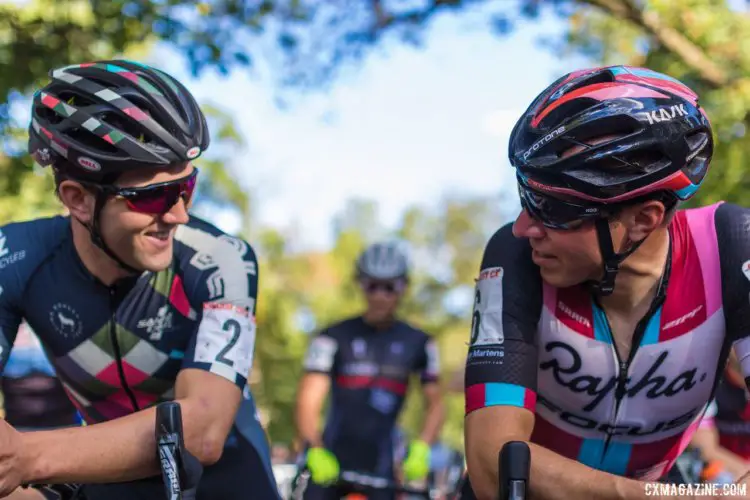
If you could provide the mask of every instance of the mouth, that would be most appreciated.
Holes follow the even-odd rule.
[[[166,229],[165,230],[153,231],[148,231],[145,235],[150,243],[154,246],[159,249],[164,249],[169,246],[173,232],[173,229]]]
[[[537,251],[538,250],[533,250],[532,255],[532,259],[537,265],[541,265],[550,264],[558,259],[553,255]]]

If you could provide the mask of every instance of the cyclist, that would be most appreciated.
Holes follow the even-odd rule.
[[[535,498],[642,498],[651,492],[641,481],[662,478],[688,443],[712,395],[733,341],[741,360],[750,354],[750,282],[742,272],[750,258],[749,210],[721,202],[700,209],[678,210],[677,204],[695,194],[708,171],[713,149],[712,129],[695,93],[679,81],[644,68],[616,66],[575,71],[554,82],[535,99],[514,127],[509,142],[509,158],[516,171],[522,210],[515,222],[499,229],[487,243],[476,287],[471,339],[466,365],[466,443],[468,472],[474,492],[481,498],[493,498],[498,486],[498,453],[505,441],[529,441],[532,455],[530,493]]]
[[[702,460],[707,463],[720,462],[725,469],[736,478],[741,477],[750,467],[750,400],[739,362],[733,349],[722,378],[716,390],[715,398],[709,407],[691,441],[691,445],[700,451]]]
[[[395,313],[408,282],[408,265],[406,257],[396,243],[377,243],[368,247],[357,260],[356,275],[367,302],[367,310],[361,315],[327,327],[311,341],[304,365],[305,374],[301,380],[298,394],[296,420],[300,435],[310,447],[307,453],[307,463],[313,483],[306,490],[305,499],[339,498],[340,491],[334,486],[340,470],[352,470],[391,479],[394,475],[394,428],[404,400],[411,372],[420,372],[426,405],[423,429],[419,437],[409,443],[402,469],[406,481],[424,479],[429,471],[429,446],[436,438],[442,426],[444,411],[438,380],[438,352],[435,344],[427,334],[396,318]],[[323,436],[319,432],[319,416],[331,385],[333,385],[331,405]],[[369,498],[394,498],[393,491],[378,491]]]
[[[0,385],[2,391],[5,420],[17,430],[49,429],[69,426],[80,425],[81,421],[76,409],[70,401],[52,366],[42,348],[39,339],[24,321],[19,327],[14,344],[4,370]]]
[[[72,401],[89,426],[23,434],[0,422],[0,497],[22,483],[84,482],[87,499],[164,498],[154,439],[155,403],[173,398],[181,404],[187,449],[206,465],[197,499],[278,498],[266,446],[246,384],[252,360],[255,332],[254,316],[258,273],[254,251],[246,241],[229,236],[187,212],[199,173],[193,163],[210,145],[206,119],[190,92],[179,81],[157,69],[120,59],[68,66],[50,71],[51,81],[33,96],[29,151],[39,164],[53,169],[57,194],[70,215],[5,225],[0,230],[0,369],[4,366],[22,319],[36,332]]]

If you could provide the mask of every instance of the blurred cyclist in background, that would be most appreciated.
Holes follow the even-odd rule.
[[[350,470],[393,479],[394,475],[394,428],[405,398],[410,374],[420,372],[426,402],[425,421],[419,438],[409,443],[402,469],[406,481],[425,479],[429,471],[430,459],[430,445],[439,434],[444,416],[442,396],[438,381],[438,353],[435,344],[427,334],[396,318],[396,310],[405,291],[408,280],[407,258],[395,243],[377,243],[366,249],[356,263],[356,275],[367,302],[367,309],[363,314],[325,328],[311,343],[305,361],[305,374],[300,382],[296,418],[299,432],[308,445],[307,462],[312,482],[304,494],[307,499],[339,498],[342,491],[335,486],[340,470]],[[319,429],[319,418],[325,399],[332,386],[332,398],[327,424],[321,436]],[[383,491],[369,498],[393,498],[393,492]]]
[[[699,450],[703,461],[709,464],[715,464],[731,474],[735,480],[747,472],[750,466],[750,400],[736,352],[732,349],[723,377],[716,390],[714,398],[691,441],[691,446]]]
[[[79,425],[82,421],[77,411],[70,401],[65,391],[36,336],[25,321],[19,328],[16,339],[0,383],[6,420],[17,429],[22,430],[47,429],[52,428]]]

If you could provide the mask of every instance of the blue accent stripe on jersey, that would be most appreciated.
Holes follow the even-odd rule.
[[[172,359],[183,359],[185,354],[184,351],[181,351],[174,349],[170,352],[169,357]]]
[[[484,384],[485,390],[485,406],[503,405],[524,407],[526,392],[524,387],[512,384],[502,383],[488,383]]]
[[[620,476],[625,475],[630,458],[632,447],[630,444],[617,442],[610,442],[605,455],[602,457],[604,450],[605,440],[601,439],[583,439],[579,452],[578,461],[593,468],[605,471]]]
[[[596,340],[609,344],[611,344],[611,335],[609,331],[609,326],[605,315],[602,309],[601,309],[594,303],[592,303],[592,307],[594,328],[594,335]]]
[[[659,338],[661,326],[661,321],[662,307],[660,306],[656,313],[650,318],[640,344],[642,346],[655,344],[659,342]]]

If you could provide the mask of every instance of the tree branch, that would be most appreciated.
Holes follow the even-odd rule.
[[[664,23],[655,12],[646,12],[631,0],[577,0],[581,3],[596,7],[615,17],[626,19],[642,28],[664,46],[676,55],[693,70],[709,85],[715,88],[719,88],[729,83],[730,79],[726,71],[719,65],[715,63],[705,51],[677,30]]]

